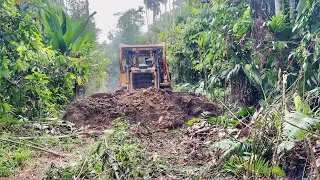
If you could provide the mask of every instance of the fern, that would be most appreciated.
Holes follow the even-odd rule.
[[[301,140],[305,138],[305,137],[308,133],[308,131],[312,131],[313,127],[314,127],[319,124],[319,119],[312,118],[300,112],[292,112],[294,113],[290,113],[285,116],[285,121],[283,129],[283,136],[291,140]]]
[[[228,172],[232,173],[238,176],[240,176],[247,173],[253,175],[260,177],[265,176],[270,176],[271,172],[276,176],[279,177],[285,177],[285,173],[284,172],[280,167],[276,166],[270,167],[270,161],[269,161],[265,158],[261,156],[251,154],[251,156],[250,157],[240,156],[233,155],[229,160],[224,166],[224,170]]]
[[[277,153],[279,154],[284,151],[286,151],[284,150],[288,151],[294,148],[295,144],[295,141],[293,140],[284,140],[286,141],[282,141],[279,145],[277,149]]]
[[[268,175],[269,177],[271,170],[271,168],[269,166],[269,161],[264,158],[260,156],[256,159],[256,160],[252,162],[251,167],[250,169],[249,167],[249,163],[247,168],[247,170],[251,169],[253,172],[254,173],[259,176],[262,175]]]
[[[311,117],[307,114],[309,114],[312,112],[310,106],[302,101],[302,99],[296,92],[293,97],[295,106],[296,112],[292,112],[285,115],[284,120],[282,135],[284,139],[279,145],[277,149],[277,153],[281,153],[285,150],[290,150],[294,147],[296,142],[297,142],[304,139],[318,124],[319,126],[319,119]]]
[[[285,16],[281,10],[281,12],[277,14],[278,15],[272,17],[268,24],[269,26],[270,31],[274,33],[279,33],[283,32],[290,27],[290,23],[287,20],[286,14]]]
[[[319,124],[319,119],[313,118],[306,115],[300,112],[294,112],[287,114],[285,117],[285,121],[282,134],[285,139],[284,141],[279,144],[277,151],[278,154],[284,151],[285,150],[290,150],[294,147],[296,142],[304,139],[313,129],[313,128]]]
[[[224,150],[227,149],[222,156],[222,157],[226,157],[227,156],[232,152],[238,148],[241,144],[241,142],[238,142],[227,139],[224,139],[220,141],[213,145],[213,148],[216,148]]]
[[[221,149],[225,151],[221,158],[227,159],[224,165],[224,170],[233,174],[240,177],[244,174],[254,175],[259,177],[266,176],[270,176],[271,173],[278,177],[283,177],[286,175],[281,168],[277,166],[270,166],[270,161],[264,157],[267,151],[269,150],[267,146],[262,147],[260,144],[253,142],[238,142],[227,139],[223,139],[215,144],[214,147]]]

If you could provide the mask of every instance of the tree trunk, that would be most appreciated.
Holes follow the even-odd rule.
[[[165,7],[165,11],[167,14],[167,2],[164,3]]]
[[[181,17],[182,15],[182,2],[180,0],[179,5],[179,11]]]
[[[88,0],[85,1],[86,7],[86,17],[89,17],[90,15],[89,8],[89,4]]]
[[[295,15],[295,0],[290,0],[290,15],[291,23],[294,23]]]
[[[149,14],[149,9],[148,9],[146,4],[145,3],[146,15],[147,26],[148,38],[150,44],[150,29]]]
[[[171,10],[171,0],[169,0],[169,9],[170,15],[167,17],[169,18],[168,21],[170,21],[171,15],[172,17]],[[168,28],[169,28],[169,27],[168,26]]]
[[[156,10],[153,10],[153,24],[152,28],[153,26],[152,33],[152,44],[156,43],[155,42],[155,24],[156,14],[157,14]]]
[[[169,19],[167,18],[169,18],[167,6],[168,1],[167,1],[164,3],[165,7],[165,24],[168,24]],[[168,28],[166,25],[166,31],[168,34]]]
[[[281,11],[282,7],[282,0],[275,0],[275,15],[276,15]]]
[[[240,70],[238,75],[237,76],[232,78],[231,81],[231,96],[234,97],[235,97],[237,107],[246,107],[257,106],[259,103],[259,99],[261,99],[261,92],[253,86],[250,83],[248,79],[244,73],[243,70]]]
[[[172,28],[174,31],[175,23],[175,14],[174,10],[175,12],[175,8],[174,4],[175,0],[173,0],[172,7],[173,5],[172,11],[173,9],[172,14]]]

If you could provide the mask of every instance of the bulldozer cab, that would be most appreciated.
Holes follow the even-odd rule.
[[[139,89],[148,88],[152,87],[158,89],[160,88],[165,89],[172,89],[171,76],[169,69],[168,64],[166,60],[165,47],[165,43],[161,44],[151,45],[130,45],[120,44],[120,73],[121,71],[120,80],[120,84],[121,88],[130,91]]]

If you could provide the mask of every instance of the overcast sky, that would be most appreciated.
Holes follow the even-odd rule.
[[[106,37],[108,32],[115,27],[117,20],[113,15],[114,14],[118,12],[122,12],[132,8],[137,8],[140,6],[144,6],[143,1],[144,0],[89,0],[90,11],[92,12],[97,11],[97,13],[95,16],[95,18],[98,28],[102,30],[102,32],[99,38],[100,43],[108,38]]]

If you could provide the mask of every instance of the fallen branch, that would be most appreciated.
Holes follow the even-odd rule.
[[[1,138],[0,137],[0,141],[8,142],[16,144],[24,145],[32,148],[46,152],[52,154],[56,156],[63,157],[65,157],[65,155],[62,155],[55,152],[49,149],[42,148],[34,145],[28,144],[27,144],[20,142],[12,140]]]
[[[117,164],[116,160],[111,154],[109,151],[109,149],[106,137],[104,139],[105,145],[105,149],[106,147],[105,154],[106,152],[108,156],[108,160],[113,169],[117,180],[120,180],[119,169],[120,169]]]
[[[85,165],[87,162],[87,158],[86,158],[82,165],[79,173],[76,177],[75,179],[78,179],[81,175]]]
[[[213,128],[209,127],[204,127],[206,128],[203,128],[199,130],[195,131],[195,134],[198,134],[207,132],[211,130]]]
[[[23,140],[40,139],[59,139],[72,137],[75,138],[84,138],[93,136],[97,136],[102,135],[108,132],[112,132],[114,130],[105,130],[103,131],[86,131],[80,132],[73,134],[57,136],[46,136],[30,137],[19,137],[19,139]]]
[[[61,136],[47,136],[33,137],[19,137],[20,140],[24,140],[39,139],[58,139],[72,137],[76,137],[76,135],[63,135]]]

